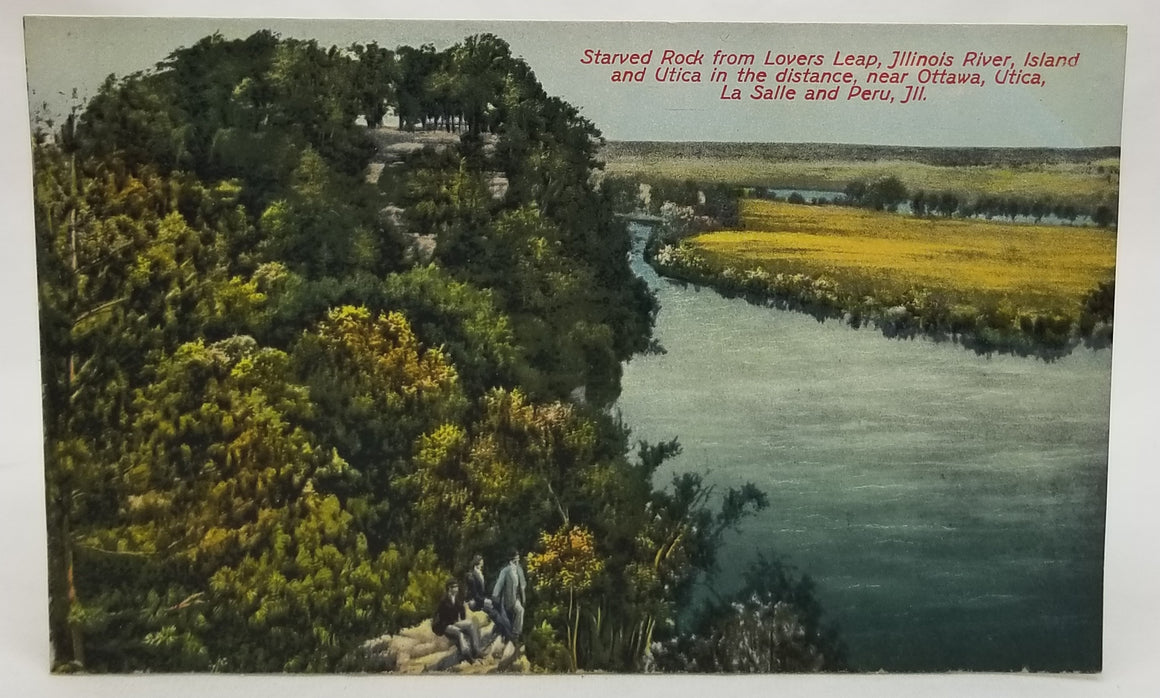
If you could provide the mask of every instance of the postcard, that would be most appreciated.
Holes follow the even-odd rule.
[[[25,28],[42,379],[48,627],[54,673],[613,674],[1100,672],[1103,666],[1105,526],[1126,30],[1123,26],[319,20],[29,16]]]

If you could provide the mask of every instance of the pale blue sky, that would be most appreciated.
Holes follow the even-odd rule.
[[[1120,144],[1125,31],[1120,27],[1061,26],[768,24],[443,22],[34,17],[26,19],[26,44],[32,107],[46,101],[59,114],[74,86],[82,96],[91,96],[105,76],[149,68],[175,49],[216,31],[233,39],[266,27],[288,37],[314,38],[324,45],[376,41],[385,47],[433,42],[439,49],[472,33],[490,31],[508,40],[514,53],[526,59],[549,92],[571,101],[611,139],[874,143],[915,145],[1046,146],[1073,147]],[[948,52],[961,58],[968,51],[1012,55],[1018,65],[1026,53],[1082,54],[1078,67],[1046,71],[1048,86],[929,86],[925,103],[906,106],[845,101],[846,87],[837,102],[792,102],[757,102],[747,98],[751,88],[742,85],[746,98],[736,102],[720,100],[720,84],[612,84],[609,68],[581,65],[584,48],[626,52],[656,50],[649,72],[655,70],[665,47],[711,55],[716,48],[756,54],[760,63],[767,51],[823,54],[828,66],[835,52],[876,54],[888,61],[892,51]],[[982,69],[985,81],[993,83],[994,69]],[[904,90],[896,88],[895,99],[901,101]],[[705,65],[702,78],[707,80],[711,66]]]

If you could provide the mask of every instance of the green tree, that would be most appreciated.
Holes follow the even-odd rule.
[[[368,135],[354,123],[360,107],[355,58],[333,47],[323,50],[316,42],[281,39],[265,30],[242,40],[227,40],[216,34],[174,52],[151,72],[133,74],[119,81],[110,77],[82,114],[75,132],[83,155],[116,160],[131,169],[148,165],[162,170],[187,169],[208,180],[239,178],[247,183],[244,202],[251,211],[261,211],[288,181],[298,164],[298,154],[308,147],[318,153],[332,169],[350,176],[361,176],[374,150]]]
[[[34,145],[34,183],[46,431],[46,488],[49,519],[51,629],[58,659],[86,664],[84,607],[90,595],[82,583],[75,541],[115,520],[123,503],[123,486],[108,465],[118,459],[125,440],[124,419],[131,410],[133,391],[150,377],[151,363],[182,342],[200,336],[223,337],[246,328],[266,299],[252,280],[229,273],[224,256],[230,240],[246,235],[246,222],[237,205],[238,188],[225,184],[209,188],[184,175],[163,177],[146,168],[138,177],[103,161],[95,162],[44,143]]]
[[[569,527],[565,526],[553,533],[542,533],[539,542],[539,552],[530,553],[527,558],[528,572],[539,588],[541,597],[561,605],[567,598],[567,608],[564,623],[571,667],[574,672],[579,668],[578,648],[580,627],[583,615],[582,600],[586,593],[593,588],[598,577],[603,570],[604,562],[598,555],[592,533],[586,527],[580,526]]]
[[[285,197],[272,202],[262,214],[259,224],[262,239],[257,248],[257,258],[266,261],[279,261],[308,279],[336,277],[363,272],[381,274],[398,267],[401,245],[388,228],[380,222],[374,208],[357,201],[359,195],[372,199],[376,194],[371,186],[331,170],[317,153],[309,149],[302,154]]]
[[[226,668],[245,671],[328,670],[356,644],[385,623],[415,622],[435,596],[443,573],[430,556],[387,548],[376,556],[336,496],[320,493],[319,484],[348,476],[350,467],[331,449],[317,446],[303,425],[314,411],[307,389],[291,382],[290,357],[277,350],[261,348],[250,338],[237,337],[211,345],[187,343],[159,365],[157,381],[138,392],[130,446],[118,467],[128,493],[124,523],[92,535],[92,547],[142,556],[160,582],[152,588],[169,598],[185,595],[185,605],[140,621],[156,627],[141,640],[144,648],[194,649],[194,655],[182,658],[187,668]],[[125,623],[133,623],[133,610],[110,608]],[[177,612],[196,605],[193,615]]]
[[[375,128],[381,126],[389,105],[397,101],[397,86],[400,78],[398,62],[394,51],[378,46],[375,41],[368,44],[356,44],[351,47],[358,59],[352,78],[359,106],[363,113],[368,127]]]
[[[746,673],[772,673],[834,671],[846,669],[845,649],[836,628],[824,622],[813,584],[808,576],[798,576],[792,568],[777,558],[759,557],[744,574],[744,587],[728,597],[709,602],[699,611],[691,633],[682,634],[664,645],[658,657],[661,667],[678,671]]]
[[[921,217],[926,215],[930,203],[924,190],[919,190],[913,194],[911,201],[911,208],[913,216]]]
[[[508,43],[492,34],[486,33],[467,37],[463,42],[452,47],[451,52],[455,73],[461,76],[462,83],[459,92],[465,118],[471,133],[477,134],[486,129],[489,121],[488,107],[502,89],[505,76],[509,72],[513,60]]]
[[[528,370],[524,368],[523,347],[517,343],[511,321],[498,308],[494,293],[457,280],[440,267],[433,264],[389,276],[384,282],[382,307],[398,309],[407,317],[416,334],[425,345],[440,347],[457,369],[461,386],[468,398],[477,399],[493,387],[514,388],[517,375]]]
[[[331,484],[360,518],[360,525],[372,535],[372,545],[381,545],[409,531],[409,503],[394,491],[394,480],[407,472],[418,438],[444,423],[455,422],[466,407],[456,371],[439,349],[422,347],[406,319],[396,311],[373,316],[366,308],[346,306],[332,310],[314,331],[305,334],[294,350],[295,360],[310,389],[312,401],[319,408],[312,424],[323,443],[338,449],[352,466],[356,480]]]
[[[1092,214],[1093,223],[1098,227],[1105,228],[1112,226],[1116,220],[1116,213],[1114,207],[1104,204],[1096,206]]]
[[[398,479],[397,486],[411,506],[414,517],[412,530],[423,539],[433,541],[442,559],[462,565],[476,549],[497,553],[506,546],[529,546],[539,532],[569,523],[572,509],[581,499],[580,481],[596,460],[596,433],[593,425],[565,403],[535,404],[520,392],[496,389],[483,398],[482,416],[468,429],[449,423],[419,439],[414,472]]]
[[[439,59],[433,45],[425,44],[417,48],[401,45],[396,51],[399,73],[396,110],[399,130],[414,130],[415,126],[425,127],[425,120],[429,110],[429,96],[427,92],[430,75],[436,71]]]
[[[868,206],[877,210],[885,210],[892,211],[896,210],[898,205],[906,201],[908,196],[908,192],[902,182],[897,177],[889,176],[873,181],[867,188],[864,198]]]

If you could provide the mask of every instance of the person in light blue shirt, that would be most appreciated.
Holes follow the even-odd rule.
[[[500,572],[493,590],[492,599],[499,604],[499,609],[505,616],[509,622],[512,637],[514,642],[521,634],[524,615],[524,606],[526,599],[526,590],[527,584],[525,574],[519,563],[520,553],[513,549],[509,558],[509,562]]]

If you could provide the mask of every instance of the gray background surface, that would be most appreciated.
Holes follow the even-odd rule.
[[[1145,0],[999,2],[891,1],[883,2],[691,2],[639,3],[599,0],[562,13],[544,3],[493,2],[483,6],[463,0],[399,5],[359,1],[321,3],[295,0],[275,4],[241,0],[164,3],[136,0],[16,0],[2,7],[0,67],[6,98],[0,104],[0,132],[3,138],[4,223],[0,236],[0,293],[8,311],[0,342],[0,435],[5,445],[0,460],[0,551],[0,660],[6,671],[0,694],[18,696],[166,696],[409,695],[461,691],[483,694],[574,696],[613,691],[621,694],[695,696],[709,692],[780,691],[795,695],[948,696],[1134,696],[1154,694],[1155,639],[1160,612],[1155,538],[1158,532],[1156,456],[1160,373],[1152,366],[1157,342],[1155,299],[1160,297],[1160,245],[1153,209],[1160,180],[1160,139],[1156,138],[1160,84],[1156,69],[1160,30]],[[28,13],[335,17],[640,19],[766,21],[949,22],[1128,24],[1118,275],[1117,334],[1114,359],[1106,566],[1106,628],[1104,673],[1095,677],[998,675],[810,677],[532,677],[516,679],[361,677],[143,677],[61,677],[48,675],[46,576],[35,277],[22,17]],[[120,47],[127,52],[146,37],[131,37]]]

